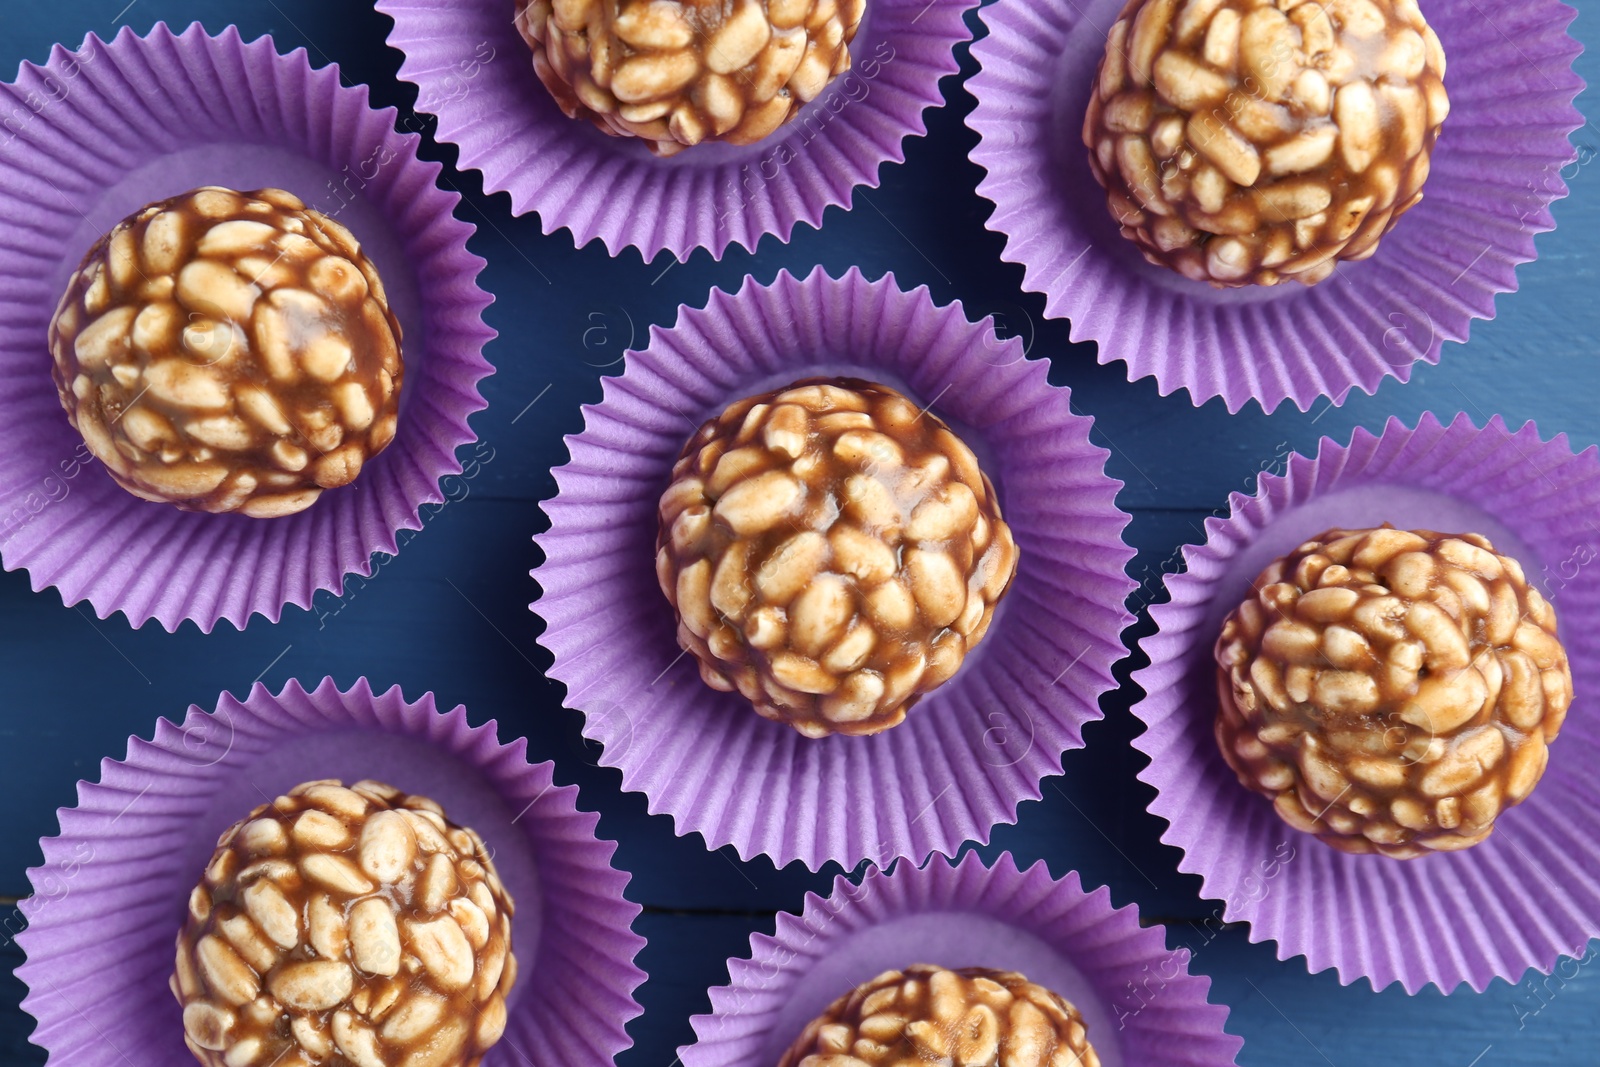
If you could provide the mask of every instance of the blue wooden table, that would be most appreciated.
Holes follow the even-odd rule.
[[[820,231],[803,229],[788,246],[767,239],[756,252],[643,263],[635,252],[610,260],[598,242],[577,250],[565,231],[546,238],[532,217],[513,218],[505,195],[484,196],[476,174],[453,171],[455,149],[429,140],[424,150],[467,197],[460,214],[479,228],[471,247],[490,262],[481,281],[497,298],[486,317],[501,335],[486,350],[498,372],[483,387],[490,406],[472,424],[493,453],[461,497],[432,516],[403,552],[341,601],[323,594],[312,612],[289,609],[280,624],[171,633],[63,605],[56,592],[32,593],[24,573],[0,574],[0,925],[12,930],[27,867],[40,861],[37,838],[57,832],[55,809],[76,803],[75,782],[97,777],[100,758],[122,756],[130,732],[148,736],[157,717],[181,718],[190,702],[210,709],[219,693],[332,675],[343,687],[361,675],[498,720],[502,738],[526,734],[530,758],[557,760],[557,780],[576,783],[633,879],[627,894],[645,908],[637,929],[649,942],[637,961],[650,974],[620,1067],[667,1067],[692,1035],[687,1017],[708,1008],[707,987],[727,981],[726,960],[834,876],[707,852],[699,838],[680,838],[594,758],[558,685],[545,679],[529,569],[539,561],[530,537],[545,527],[538,502],[555,491],[550,469],[567,458],[562,440],[648,325],[671,323],[679,303],[702,304],[709,289],[822,265],[835,275],[853,264],[1002,319],[1073,393],[1075,407],[1092,415],[1122,491],[1142,609],[1180,545],[1201,539],[1201,521],[1292,451],[1421,412],[1537,422],[1546,434],[1564,430],[1579,449],[1600,441],[1600,250],[1600,134],[1589,124],[1574,137],[1581,158],[1564,173],[1573,195],[1554,206],[1559,229],[1538,239],[1539,260],[1518,272],[1522,292],[1500,298],[1498,319],[1476,325],[1469,345],[1446,345],[1441,363],[1342,405],[1228,415],[1218,401],[1199,407],[1095,362],[1093,346],[1070,343],[1065,322],[1043,320],[1043,300],[1020,291],[1021,269],[999,261],[1000,240],[982,226],[990,208],[976,194],[963,72],[944,81],[946,105],[877,190],[857,191],[853,211],[830,210]],[[1233,1009],[1227,1028],[1246,1039],[1241,1064],[1594,1064],[1600,1036],[1600,943],[1550,977],[1534,974],[1475,995],[1344,987],[1227,927],[1196,953],[1192,966],[1214,979],[1212,997]],[[1042,858],[1058,876],[1071,868],[1168,928],[1169,944],[1199,941],[1187,928],[1220,913],[1159,841],[1162,823],[1144,811],[1152,792],[1134,777],[1144,759],[1128,745],[1140,727],[1127,710],[1139,691],[1127,683],[1103,701],[1106,719],[1086,730],[1087,743],[984,851],[1011,850],[1024,865]],[[375,102],[409,111],[416,92],[395,80],[400,57],[383,43],[390,25],[363,0],[3,0],[0,4],[0,77],[10,78],[21,60],[44,61],[54,42],[200,20],[214,32],[235,21],[248,38],[265,33],[371,87]],[[0,939],[0,1064],[42,1063],[12,970],[22,957],[8,938]],[[1579,0],[1578,39],[1594,40],[1600,0]],[[1600,79],[1600,59],[1591,51],[1577,66],[1590,83]]]

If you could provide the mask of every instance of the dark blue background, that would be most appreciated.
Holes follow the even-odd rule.
[[[497,718],[502,738],[525,733],[531,759],[556,759],[558,780],[577,783],[633,878],[627,894],[645,908],[637,928],[650,942],[637,961],[650,974],[620,1067],[669,1067],[730,957],[746,955],[750,932],[771,930],[775,910],[797,910],[807,889],[824,890],[833,876],[708,853],[699,837],[680,838],[586,748],[559,686],[545,679],[529,569],[539,561],[529,537],[545,527],[538,501],[555,491],[549,469],[567,459],[561,436],[581,429],[579,405],[599,399],[599,381],[652,323],[670,324],[679,303],[703,304],[708,290],[821,265],[930,286],[937,301],[961,300],[971,314],[994,314],[1052,364],[1052,380],[1072,387],[1075,407],[1094,416],[1128,512],[1142,609],[1179,545],[1201,539],[1201,520],[1290,452],[1425,411],[1537,421],[1546,435],[1565,430],[1578,448],[1600,441],[1595,340],[1600,334],[1594,238],[1600,223],[1600,136],[1588,125],[1575,136],[1581,159],[1564,173],[1574,194],[1554,208],[1560,231],[1538,238],[1540,260],[1518,272],[1524,292],[1501,298],[1499,319],[1476,325],[1470,345],[1446,345],[1441,365],[1342,405],[1228,415],[1218,401],[1196,409],[1185,394],[1160,397],[1152,380],[1128,384],[1122,365],[1098,366],[1093,345],[1069,344],[1066,322],[1042,319],[1042,299],[1020,292],[1021,269],[1002,263],[967,153],[976,138],[962,123],[973,102],[961,86],[972,65],[963,52],[962,76],[945,79],[946,107],[930,115],[930,136],[910,143],[907,163],[885,168],[881,189],[857,191],[853,211],[830,210],[822,227],[714,262],[702,252],[684,263],[608,257],[599,243],[575,250],[566,231],[545,238],[533,218],[512,218],[506,196],[484,196],[476,174],[454,172],[455,149],[429,141],[424,150],[467,197],[459,213],[480,228],[471,247],[490,262],[480,281],[498,298],[486,317],[501,335],[486,351],[498,371],[483,387],[490,406],[472,422],[493,453],[463,500],[450,504],[372,581],[341,602],[322,595],[314,613],[290,609],[281,623],[202,635],[187,623],[176,635],[63,605],[55,591],[32,594],[25,573],[0,574],[0,920],[29,888],[23,870],[40,861],[37,838],[57,832],[55,809],[75,803],[75,781],[98,776],[98,760],[123,755],[128,734],[149,735],[156,716],[180,718],[190,702],[210,709],[223,689],[243,696],[253,681],[369,679],[468,706],[474,721]],[[1475,995],[1341,987],[1331,971],[1316,976],[1231,927],[1195,955],[1194,968],[1214,978],[1212,997],[1232,1007],[1228,1029],[1246,1038],[1241,1064],[1474,1064],[1595,1062],[1600,1025],[1600,983],[1587,965],[1563,964],[1570,981],[1534,976]],[[1127,743],[1139,728],[1127,709],[1138,691],[1127,685],[1103,701],[1106,715],[1014,827],[999,828],[987,853],[1010,848],[1024,865],[1042,857],[1058,876],[1072,867],[1169,929],[1169,943],[1217,910],[1158,839],[1163,824],[1144,812],[1151,792],[1134,778],[1143,760]],[[384,45],[390,22],[361,0],[0,0],[0,77],[22,60],[45,61],[53,42],[200,20],[214,32],[235,21],[248,38],[265,33],[371,87],[375,103],[409,110],[416,92],[394,78],[400,57]],[[8,940],[0,949],[0,1063],[41,1063],[11,970],[22,957]],[[1574,34],[1591,37],[1598,0],[1584,0]],[[1600,65],[1591,52],[1578,68],[1592,82]]]

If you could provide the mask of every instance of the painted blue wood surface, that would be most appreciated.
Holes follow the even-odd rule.
[[[836,274],[852,264],[1002,317],[1098,422],[1097,439],[1112,450],[1146,601],[1179,545],[1200,539],[1200,521],[1290,450],[1426,411],[1537,420],[1546,434],[1564,430],[1580,448],[1600,441],[1600,257],[1594,246],[1600,227],[1600,134],[1588,125],[1575,136],[1582,160],[1565,172],[1574,195],[1556,206],[1559,231],[1538,238],[1540,260],[1519,272],[1523,292],[1502,298],[1496,321],[1476,324],[1470,345],[1446,345],[1442,363],[1336,408],[1228,415],[1216,401],[1202,408],[1095,363],[1093,346],[1069,344],[1065,323],[1042,320],[1042,300],[1019,291],[1020,269],[1001,262],[966,154],[975,138],[961,123],[972,102],[952,77],[928,138],[911,144],[907,164],[886,168],[882,189],[857,192],[853,212],[829,211],[823,229],[714,261],[642,263],[635,252],[610,261],[598,244],[577,251],[566,233],[545,237],[531,218],[512,218],[506,196],[484,197],[475,174],[445,173],[468,196],[460,215],[480,227],[471,247],[490,261],[482,281],[498,298],[487,317],[501,335],[487,351],[498,372],[484,386],[491,406],[472,423],[493,452],[463,498],[437,513],[403,553],[342,601],[322,596],[314,612],[289,611],[282,623],[202,636],[190,625],[173,634],[62,605],[56,593],[32,594],[25,574],[0,574],[0,898],[24,895],[39,836],[56,832],[55,808],[75,803],[75,783],[124,751],[127,736],[253,683],[366,677],[467,705],[475,721],[498,719],[502,736],[527,735],[532,758],[558,760],[558,780],[577,783],[633,878],[628,895],[644,906],[644,1007],[621,1067],[669,1067],[711,985],[726,981],[725,959],[833,877],[707,852],[698,838],[679,838],[581,742],[577,713],[562,708],[560,687],[544,679],[528,571],[538,560],[529,537],[544,526],[537,502],[554,491],[549,469],[566,458],[561,435],[580,429],[579,405],[599,398],[599,379],[650,324],[671,323],[678,303],[703,304],[707,290],[822,264]],[[1555,977],[1496,984],[1482,995],[1344,987],[1230,928],[1196,954],[1195,968],[1214,977],[1213,997],[1233,1008],[1228,1029],[1246,1038],[1241,1064],[1593,1064],[1600,1042],[1600,984],[1591,961],[1566,961]],[[1158,840],[1162,824],[1144,811],[1150,793],[1134,776],[1143,759],[1126,744],[1138,729],[1127,709],[1137,692],[1128,686],[1104,700],[1107,719],[1087,730],[1088,750],[1067,754],[1063,772],[985,851],[1012,850],[1024,864],[1043,857],[1058,875],[1072,868],[1169,927],[1170,942],[1216,911]],[[44,61],[53,42],[199,19],[214,31],[236,21],[248,37],[272,32],[283,49],[306,46],[314,63],[339,62],[349,80],[371,84],[375,102],[408,108],[415,92],[394,79],[399,57],[383,45],[389,22],[354,0],[70,0],[45,5],[0,0],[0,77],[22,60]],[[9,941],[0,946],[0,1064],[41,1063],[11,970],[21,957]],[[1592,39],[1600,0],[1582,0],[1575,35]],[[454,148],[430,144],[425,153],[451,164]],[[1593,53],[1578,62],[1590,82],[1600,76]]]

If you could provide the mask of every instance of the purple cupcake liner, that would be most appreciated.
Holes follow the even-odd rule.
[[[729,960],[730,984],[710,990],[712,1013],[691,1018],[697,1042],[678,1050],[683,1067],[772,1067],[810,1021],[839,996],[885,971],[924,962],[951,968],[975,966],[1017,971],[1066,997],[1084,1014],[1090,1041],[1106,1067],[1219,1067],[1234,1064],[1243,1040],[1224,1031],[1229,1008],[1206,1001],[1211,979],[1188,972],[1189,949],[1167,950],[1161,926],[1142,928],[1136,906],[1113,908],[1107,887],[1085,891],[1076,872],[1054,880],[1042,861],[1021,872],[1010,853],[1002,853],[992,868],[971,851],[955,864],[939,856],[920,869],[902,861],[889,873],[872,869],[858,886],[839,876],[828,898],[808,893],[802,915],[779,914],[774,935],[752,934],[750,958]]]
[[[418,136],[396,133],[394,109],[372,110],[365,86],[344,87],[337,66],[312,70],[304,50],[280,56],[268,37],[245,43],[233,27],[211,38],[196,24],[177,36],[160,23],[142,39],[126,28],[109,44],[91,34],[75,53],[57,46],[43,68],[25,63],[15,84],[0,85],[0,110],[10,113],[0,133],[0,379],[0,554],[7,570],[27,568],[35,591],[54,585],[68,605],[87,599],[101,618],[122,610],[135,627],[153,618],[170,631],[186,618],[208,632],[223,618],[241,629],[255,613],[276,621],[286,603],[306,609],[319,589],[341,593],[346,574],[370,575],[373,552],[396,553],[398,530],[421,528],[420,507],[442,501],[439,479],[463,470],[454,450],[476,439],[467,417],[485,406],[477,384],[492,371],[481,350],[494,333],[481,320],[490,298],[475,282],[484,261],[466,249],[474,228],[453,218],[459,196],[436,186],[441,165],[417,159]],[[209,183],[242,189],[283,186],[352,229],[381,271],[404,330],[407,371],[397,437],[350,486],[326,492],[309,510],[276,520],[191,513],[136,498],[118,486],[91,456],[63,413],[50,373],[46,328],[67,279],[96,239],[125,215],[147,204]]]
[[[1571,68],[1582,47],[1565,32],[1577,12],[1556,0],[1482,0],[1424,5],[1448,57],[1446,84],[1453,104],[1434,153],[1424,201],[1407,213],[1369,261],[1343,264],[1322,284],[1220,291],[1148,263],[1116,229],[1081,142],[1081,126],[1095,70],[1125,0],[1003,0],[983,10],[989,34],[971,48],[982,68],[967,83],[978,103],[967,122],[980,138],[970,157],[987,172],[977,191],[997,206],[987,225],[1007,238],[1003,258],[1024,266],[1024,288],[1045,294],[1047,316],[1070,318],[1072,339],[1097,341],[1100,362],[1126,361],[1130,381],[1153,375],[1162,395],[1183,389],[1196,405],[1219,395],[1231,413],[1253,398],[1269,413],[1287,398],[1304,411],[1321,395],[1341,404],[1353,387],[1372,394],[1386,376],[1408,381],[1416,360],[1437,363],[1444,341],[1465,341],[1473,318],[1493,318],[1495,295],[1517,289],[1515,267],[1536,258],[1534,235],[1555,227],[1548,205],[1568,193],[1561,170],[1576,157],[1567,137],[1584,122],[1572,101],[1585,84]]]
[[[603,402],[585,408],[585,430],[567,439],[572,459],[554,472],[559,494],[545,506],[551,529],[536,538],[546,560],[534,573],[543,593],[534,608],[548,625],[540,641],[555,655],[549,674],[567,685],[569,705],[586,712],[585,736],[604,744],[601,763],[621,769],[624,789],[646,793],[650,812],[671,814],[679,834],[698,832],[712,849],[731,844],[745,858],[765,853],[780,867],[798,858],[808,866],[952,853],[966,840],[986,840],[994,824],[1014,822],[1020,801],[1039,798],[1042,778],[1059,773],[1062,752],[1082,745],[1083,724],[1101,717],[1098,697],[1116,687],[1110,667],[1124,655],[1119,633],[1132,620],[1123,603],[1135,585],[1124,572],[1132,553],[1120,539],[1128,517],[1114,505],[1120,483],[1104,474],[1106,452],[1089,441],[1092,419],[1072,412],[1069,390],[1048,385],[1046,364],[1026,361],[1019,340],[998,341],[989,323],[969,323],[959,304],[935,306],[926,288],[903,292],[890,276],[871,283],[854,269],[837,281],[818,269],[802,281],[782,272],[769,287],[748,280],[737,296],[714,290],[705,310],[681,308],[676,326],[652,331],[648,349],[629,354],[624,374],[604,381]],[[876,736],[811,739],[757,715],[742,697],[709,689],[676,642],[674,616],[653,572],[657,504],[678,453],[699,424],[734,400],[816,374],[847,374],[887,383],[928,405],[974,448],[997,488],[1020,551],[1020,570],[986,637],[952,680],[922,700],[902,724]]]
[[[645,942],[630,927],[640,908],[622,897],[630,876],[610,866],[615,845],[594,836],[599,816],[577,809],[577,787],[553,785],[553,763],[528,764],[525,739],[500,744],[493,721],[473,728],[463,706],[441,713],[431,693],[409,702],[397,687],[375,695],[365,678],[343,693],[327,678],[309,693],[293,680],[276,696],[258,683],[243,702],[224,693],[212,714],[192,705],[182,726],[161,719],[151,742],[132,736],[124,761],[103,760],[99,782],[79,782],[79,806],[59,811],[61,835],[41,841],[45,864],[28,872],[35,894],[20,905],[29,925],[17,939],[28,957],[16,974],[30,989],[22,1005],[39,1023],[30,1040],[50,1053],[50,1062],[83,1067],[164,1067],[193,1061],[184,1045],[181,1012],[167,984],[189,895],[223,830],[261,803],[303,781],[335,776],[349,782],[371,777],[439,801],[452,819],[481,833],[518,908],[512,937],[520,976],[509,997],[506,1036],[484,1059],[486,1067],[525,1064],[606,1067],[631,1043],[624,1028],[641,1010],[632,995],[645,975],[632,961]]]
[[[598,237],[612,255],[635,246],[648,262],[664,249],[680,260],[702,247],[718,260],[734,243],[752,250],[767,233],[786,243],[797,224],[819,227],[827,207],[850,207],[855,187],[877,187],[881,165],[904,160],[903,140],[926,133],[923,111],[942,103],[938,80],[957,71],[955,48],[971,36],[962,16],[977,0],[873,0],[850,49],[855,64],[784,128],[753,146],[706,144],[659,160],[636,138],[618,138],[563,113],[534,73],[531,53],[513,25],[511,0],[378,0],[376,7],[396,22],[388,43],[405,55],[399,76],[419,86],[418,109],[438,116],[438,138],[459,145],[461,168],[481,170],[486,191],[510,193],[514,213],[537,212],[545,234],[567,227],[579,247]]]
[[[1398,980],[1410,994],[1431,982],[1447,993],[1464,982],[1480,993],[1494,976],[1516,981],[1529,967],[1549,972],[1560,954],[1579,955],[1600,927],[1600,794],[1592,770],[1600,761],[1600,727],[1594,710],[1600,675],[1600,459],[1594,446],[1574,455],[1563,434],[1545,442],[1531,421],[1513,433],[1497,415],[1481,430],[1462,414],[1446,427],[1428,413],[1414,430],[1391,418],[1379,437],[1358,428],[1348,446],[1323,438],[1316,459],[1293,455],[1284,475],[1263,475],[1255,497],[1231,494],[1229,518],[1206,520],[1206,544],[1184,548],[1185,572],[1167,579],[1171,600],[1150,610],[1159,631],[1141,643],[1151,662],[1133,676],[1148,695],[1132,709],[1149,727],[1133,744],[1151,758],[1140,777],[1159,792],[1149,809],[1170,823],[1162,839],[1186,853],[1178,868],[1201,876],[1204,896],[1225,901],[1224,920],[1249,922],[1251,940],[1276,940],[1282,960],[1303,954],[1312,973],[1333,967],[1344,984],[1365,976],[1379,990]],[[1327,528],[1376,526],[1387,520],[1398,527],[1480,532],[1515,559],[1556,607],[1562,639],[1570,655],[1576,697],[1541,782],[1525,802],[1502,815],[1487,841],[1470,849],[1405,861],[1340,852],[1283,824],[1268,801],[1240,785],[1212,736],[1217,700],[1212,648],[1224,617],[1267,563]]]

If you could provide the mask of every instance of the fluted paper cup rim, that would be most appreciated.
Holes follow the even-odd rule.
[[[1253,399],[1268,413],[1287,399],[1305,411],[1323,395],[1340,405],[1354,388],[1372,394],[1386,377],[1407,381],[1417,361],[1437,363],[1444,341],[1466,341],[1472,320],[1493,318],[1496,295],[1517,289],[1516,267],[1537,257],[1533,235],[1555,228],[1549,205],[1568,193],[1560,171],[1576,157],[1568,136],[1585,121],[1572,102],[1585,84],[1571,66],[1582,47],[1565,31],[1577,12],[1559,0],[1490,0],[1458,9],[1436,4],[1427,12],[1450,57],[1446,80],[1452,99],[1422,203],[1407,213],[1368,262],[1342,264],[1329,280],[1308,289],[1296,284],[1218,292],[1146,263],[1112,223],[1079,138],[1082,109],[1110,24],[1123,0],[1041,0],[1037,3],[994,3],[981,10],[988,33],[970,49],[980,68],[967,84],[977,103],[966,122],[979,137],[970,159],[985,171],[976,191],[996,206],[985,225],[1006,239],[1001,258],[1023,266],[1023,288],[1045,295],[1046,316],[1069,318],[1072,339],[1097,341],[1099,362],[1123,361],[1130,381],[1153,376],[1162,395],[1184,390],[1196,406],[1218,396],[1232,413]]]
[[[68,605],[87,600],[101,619],[121,610],[136,628],[153,618],[170,631],[187,619],[207,633],[222,619],[241,629],[257,614],[276,622],[286,604],[308,609],[319,590],[341,594],[345,576],[370,576],[374,552],[395,553],[399,531],[421,529],[421,507],[444,501],[439,481],[463,471],[454,450],[477,439],[468,417],[486,406],[479,385],[492,371],[481,350],[494,335],[481,318],[491,299],[477,282],[485,262],[466,248],[475,228],[453,215],[461,196],[438,186],[441,164],[418,158],[419,135],[395,130],[396,109],[371,107],[367,85],[344,86],[337,64],[313,69],[305,48],[279,54],[270,35],[246,41],[233,25],[212,36],[198,22],[177,33],[159,22],[142,36],[125,26],[109,43],[91,32],[76,51],[57,45],[45,65],[22,63],[17,82],[0,86],[0,99],[54,92],[54,102],[24,123],[0,173],[0,274],[0,379],[5,379],[4,462],[0,462],[0,545],[6,570],[27,569],[35,592],[54,586]],[[310,206],[351,213],[346,220],[385,266],[390,294],[418,293],[396,312],[410,325],[399,434],[350,487],[328,491],[304,513],[270,520],[191,513],[137,499],[119,488],[85,452],[56,400],[44,330],[57,299],[50,278],[102,224],[97,215],[150,188],[164,188],[224,170],[247,179],[338,174],[340,164],[358,171],[350,198],[329,209],[305,188]],[[237,142],[258,148],[254,154],[223,154],[213,146]],[[100,137],[99,151],[83,152],[80,141]]]
[[[971,323],[959,303],[936,305],[927,287],[902,291],[891,274],[870,282],[854,267],[836,280],[819,267],[802,280],[781,271],[769,285],[748,277],[736,294],[714,289],[704,308],[682,307],[672,328],[652,328],[646,348],[628,354],[622,375],[603,379],[602,402],[584,408],[585,430],[567,438],[570,460],[553,471],[558,493],[543,506],[551,526],[535,538],[545,560],[533,573],[542,595],[532,608],[547,624],[539,640],[555,657],[548,674],[568,687],[567,703],[585,712],[584,735],[603,744],[600,763],[621,769],[624,789],[645,793],[650,812],[672,815],[677,834],[699,833],[712,849],[731,844],[745,858],[765,853],[780,867],[798,858],[808,866],[955,851],[964,840],[986,840],[993,826],[1014,821],[1020,801],[1039,798],[1043,778],[1059,774],[1062,752],[1082,745],[1082,725],[1101,717],[1099,697],[1117,687],[1110,668],[1122,659],[1131,551],[1121,539],[1128,517],[1114,503],[1121,484],[1104,472],[1108,452],[1088,439],[1093,420],[1072,410],[1069,390],[1048,383],[1046,362],[1026,360],[1019,340],[997,341],[986,322]],[[676,456],[696,425],[735,399],[817,373],[874,377],[932,403],[975,448],[1002,496],[1004,513],[1019,546],[1021,568],[986,637],[953,680],[923,699],[902,724],[872,737],[803,738],[787,726],[762,719],[739,697],[710,690],[675,641],[672,614],[654,575],[655,508]],[[890,779],[898,790],[848,784]]]
[[[1118,1024],[1113,1038],[1105,1038],[1091,1020],[1089,1039],[1107,1062],[1132,1067],[1217,1067],[1234,1064],[1243,1039],[1225,1031],[1229,1007],[1208,1000],[1211,978],[1188,971],[1188,949],[1168,950],[1162,926],[1142,926],[1137,905],[1114,906],[1108,887],[1086,888],[1075,870],[1055,879],[1042,859],[1021,870],[1010,852],[1001,852],[991,864],[971,849],[955,861],[935,855],[921,868],[901,859],[890,870],[871,868],[857,884],[840,874],[827,897],[807,892],[800,914],[778,913],[773,934],[752,933],[747,956],[728,960],[729,983],[709,989],[711,1012],[690,1017],[697,1041],[677,1050],[684,1067],[765,1067],[776,1060],[763,1054],[788,1045],[810,1016],[796,1021],[786,1002],[802,993],[801,1015],[811,1010],[810,1000],[825,996],[815,1011],[849,988],[817,990],[797,988],[857,939],[905,920],[937,915],[941,922],[957,928],[965,915],[999,922],[1046,946],[1076,971],[1098,1004],[1092,1008],[1059,988],[1086,1013]],[[876,958],[861,979],[916,963],[1017,969],[1018,949],[995,948],[993,942],[973,959],[928,959],[929,947],[921,943],[904,958]],[[1026,974],[1030,979],[1049,984],[1042,974]],[[790,1022],[793,1034],[774,1030]]]
[[[431,752],[429,772],[481,787],[508,817],[505,834],[519,833],[526,858],[503,836],[488,841],[509,880],[515,862],[537,886],[531,901],[523,897],[512,941],[520,966],[505,1037],[484,1059],[489,1064],[519,1062],[561,1062],[572,1067],[603,1067],[631,1043],[624,1026],[642,1011],[632,994],[646,977],[633,961],[645,942],[631,927],[641,908],[623,897],[630,876],[612,865],[616,845],[597,836],[598,815],[579,809],[577,786],[555,784],[553,762],[528,763],[526,738],[500,742],[495,719],[471,726],[464,705],[441,711],[431,691],[409,701],[398,685],[376,694],[364,676],[345,690],[326,677],[311,691],[290,679],[276,695],[258,681],[243,700],[223,692],[213,712],[191,704],[182,724],[159,718],[150,740],[130,735],[124,759],[103,759],[98,780],[78,783],[78,804],[58,810],[60,834],[40,840],[45,863],[28,871],[35,906],[17,940],[27,957],[15,973],[29,989],[21,1004],[39,1023],[30,1040],[47,1050],[52,1062],[117,1065],[168,1064],[167,1049],[127,1041],[127,1015],[151,1016],[152,1032],[170,1025],[171,1043],[183,1057],[181,1014],[166,984],[188,896],[212,844],[204,839],[194,870],[178,870],[167,849],[193,850],[206,821],[230,821],[247,813],[213,811],[231,776],[248,775],[285,746],[303,745],[307,736],[361,732],[390,736]],[[108,1044],[107,1028],[126,1039]]]
[[[1548,972],[1560,955],[1578,955],[1600,930],[1600,890],[1577,872],[1599,863],[1600,819],[1584,772],[1600,755],[1594,691],[1600,687],[1600,576],[1592,566],[1600,536],[1589,514],[1600,504],[1600,452],[1592,445],[1575,454],[1563,433],[1545,440],[1531,420],[1513,432],[1497,414],[1480,427],[1463,412],[1446,425],[1427,412],[1412,427],[1392,416],[1377,433],[1358,427],[1345,444],[1323,437],[1313,458],[1294,453],[1282,474],[1263,473],[1255,495],[1230,494],[1228,517],[1206,519],[1204,544],[1183,547],[1184,570],[1165,582],[1171,599],[1149,609],[1157,631],[1139,642],[1151,663],[1132,674],[1146,694],[1131,710],[1147,727],[1132,743],[1150,759],[1138,776],[1157,791],[1149,810],[1169,823],[1161,839],[1184,852],[1178,870],[1201,876],[1203,896],[1224,901],[1223,919],[1249,923],[1251,941],[1276,940],[1280,960],[1303,955],[1311,973],[1333,968],[1343,984],[1366,978],[1376,990],[1398,981],[1411,994],[1431,983],[1447,993],[1464,983],[1480,993],[1495,976],[1514,981],[1530,968]],[[1576,696],[1543,779],[1525,802],[1502,813],[1489,840],[1470,849],[1403,861],[1343,853],[1281,823],[1268,801],[1244,789],[1222,759],[1211,732],[1217,706],[1211,648],[1228,596],[1217,587],[1251,580],[1244,572],[1284,543],[1339,524],[1327,512],[1359,508],[1357,526],[1397,509],[1457,517],[1491,529],[1498,550],[1519,556],[1531,581],[1547,586],[1572,664]],[[1289,854],[1264,880],[1258,869],[1275,839]]]
[[[486,191],[510,194],[513,214],[535,212],[545,235],[567,228],[580,248],[598,237],[613,257],[632,246],[649,262],[664,250],[680,261],[702,247],[718,260],[734,245],[753,250],[767,234],[786,244],[799,224],[820,227],[827,207],[850,208],[857,190],[878,187],[882,164],[903,162],[905,140],[926,134],[925,110],[942,104],[939,80],[958,71],[954,48],[971,37],[963,16],[979,0],[873,0],[852,50],[856,69],[839,77],[788,126],[752,146],[703,145],[657,160],[636,139],[610,137],[585,120],[567,119],[534,74],[530,52],[507,18],[492,20],[487,11],[463,19],[460,5],[439,0],[378,0],[377,9],[395,21],[387,42],[404,56],[398,77],[418,87],[420,108],[438,117],[438,139],[458,145],[460,168],[480,171]],[[473,0],[479,8],[496,0]]]

